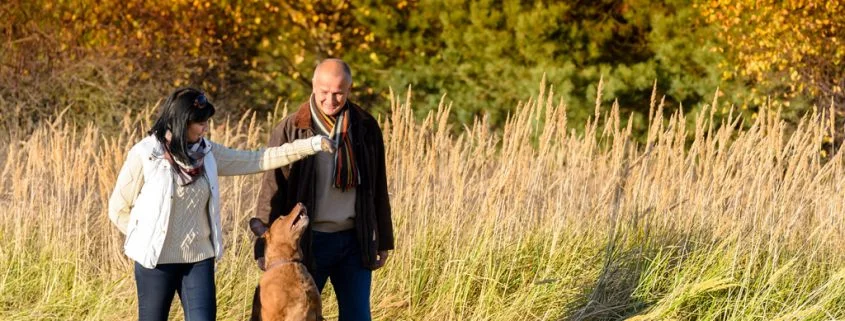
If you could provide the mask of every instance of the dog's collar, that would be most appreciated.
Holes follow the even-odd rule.
[[[285,264],[301,263],[301,260],[295,259],[289,259],[283,258],[281,259],[277,259],[271,262],[266,266],[265,271],[282,265]]]

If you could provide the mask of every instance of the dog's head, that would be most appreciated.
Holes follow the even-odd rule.
[[[309,218],[305,207],[302,203],[297,203],[288,215],[277,218],[269,227],[257,217],[250,220],[250,227],[253,233],[257,236],[265,238],[266,244],[266,251],[276,250],[286,252],[291,249],[293,253],[282,253],[284,256],[293,255],[299,251],[299,242],[302,235],[309,223]]]

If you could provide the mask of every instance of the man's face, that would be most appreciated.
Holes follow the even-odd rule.
[[[313,81],[313,91],[318,108],[325,114],[329,116],[333,116],[337,114],[345,104],[350,90],[351,84],[343,75],[334,75],[330,73],[321,73],[316,75]]]

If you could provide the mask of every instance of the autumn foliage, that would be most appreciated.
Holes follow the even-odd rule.
[[[781,93],[787,99],[801,95],[805,95],[825,107],[833,100],[837,106],[845,102],[845,65],[842,61],[845,54],[845,3],[837,1],[801,0],[750,0],[730,1],[714,0],[703,2],[700,7],[708,22],[718,26],[719,34],[728,45],[727,52],[732,64],[725,74],[727,78],[747,79],[760,87],[759,92],[763,94]]]
[[[719,95],[715,118],[727,118],[733,109],[749,124],[761,108],[783,108],[783,116],[794,123],[815,104],[826,110],[832,101],[837,111],[845,100],[842,38],[845,6],[841,2],[801,0],[779,1],[666,0],[536,1],[455,1],[451,0],[329,1],[27,0],[0,2],[0,127],[26,127],[65,111],[66,117],[97,121],[105,125],[116,123],[127,109],[136,110],[151,105],[177,86],[192,85],[208,91],[224,112],[238,115],[247,110],[269,111],[280,105],[300,103],[310,92],[310,77],[315,63],[326,57],[341,57],[352,64],[355,82],[354,99],[376,112],[387,112],[388,90],[412,87],[421,104],[415,114],[421,118],[442,100],[454,103],[452,111],[458,123],[468,123],[475,117],[489,117],[491,126],[500,130],[518,104],[537,92],[537,83],[544,77],[570,108],[569,116],[580,123],[592,115],[596,97],[609,104],[617,100],[624,118],[632,117],[635,136],[644,136],[651,92],[655,83],[669,110],[698,110]],[[605,94],[598,96],[596,84],[603,78]]]

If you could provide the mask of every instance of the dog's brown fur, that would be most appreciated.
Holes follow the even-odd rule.
[[[287,216],[279,217],[268,229],[266,224],[256,218],[250,219],[250,227],[256,235],[262,236],[266,239],[265,258],[266,270],[260,278],[260,291],[261,321],[311,321],[322,320],[320,295],[313,279],[301,261],[303,256],[299,247],[300,239],[309,222],[304,205],[299,202]]]

